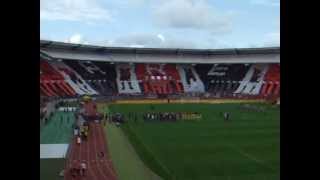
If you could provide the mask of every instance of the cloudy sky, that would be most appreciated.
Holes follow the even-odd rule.
[[[239,1],[233,0],[40,0],[40,20],[41,24],[40,39],[77,43],[101,45],[106,46],[154,47],[211,49],[218,48],[266,47],[267,46],[280,46],[280,4],[279,0],[243,0]]]

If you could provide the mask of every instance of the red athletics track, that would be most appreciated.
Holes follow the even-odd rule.
[[[67,180],[118,180],[115,170],[113,166],[107,146],[107,143],[102,125],[98,123],[90,122],[89,125],[89,132],[87,141],[83,141],[80,145],[76,144],[76,140],[74,137],[71,143],[67,156],[65,171],[65,175],[64,179]],[[87,164],[87,169],[86,176],[82,177],[79,176],[74,179],[71,176],[69,169],[73,166],[77,166],[82,160],[86,160]],[[104,157],[98,157],[98,155],[101,151],[104,152]]]

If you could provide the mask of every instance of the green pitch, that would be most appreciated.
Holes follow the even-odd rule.
[[[265,109],[262,113],[254,110],[244,110],[241,104],[170,104],[146,105],[115,105],[108,107],[113,112],[120,112],[127,114],[130,112],[140,113],[138,123],[132,121],[123,126],[122,129],[140,157],[149,168],[165,179],[186,180],[209,180],[213,179],[222,180],[271,180],[280,179],[280,121],[279,108],[263,104],[254,104],[254,106],[261,107]],[[144,123],[142,120],[142,112],[152,112],[167,111],[171,112],[178,111],[194,111],[202,113],[202,118],[200,121],[182,122],[152,122]],[[222,115],[223,112],[230,112],[230,122],[224,122]]]
[[[74,118],[73,113],[69,112],[55,112],[52,118],[50,119],[49,120],[47,124],[42,126],[40,130],[40,144],[67,144],[70,142],[72,135],[72,125],[74,121]]]
[[[64,178],[59,176],[60,171],[64,168],[64,159],[40,159],[40,180],[64,180],[62,179]]]
[[[72,124],[74,121],[74,117],[72,113],[70,112],[56,112],[51,119],[49,119],[48,123],[42,126],[40,130],[40,144],[69,144],[70,141],[72,136]],[[59,177],[59,173],[64,167],[64,159],[40,159],[40,180],[63,180],[63,177]]]
[[[111,124],[105,127],[107,137],[112,161],[115,168],[117,172],[118,178],[121,180],[163,180],[149,169],[145,165],[141,160],[128,140],[125,135],[121,130],[122,129],[115,126]]]

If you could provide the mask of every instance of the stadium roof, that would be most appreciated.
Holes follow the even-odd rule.
[[[90,60],[95,61],[122,62],[171,63],[258,63],[280,63],[280,47],[253,48],[229,49],[184,49],[162,48],[143,48],[121,47],[107,47],[91,45],[77,44],[58,42],[54,41],[40,40],[40,54],[44,54],[48,57],[55,59]]]

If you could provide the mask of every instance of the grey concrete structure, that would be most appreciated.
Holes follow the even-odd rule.
[[[48,59],[57,60],[61,59],[68,60],[101,61],[116,63],[187,63],[202,64],[225,63],[280,63],[280,47],[254,48],[228,49],[176,49],[154,48],[138,48],[116,47],[107,47],[87,45],[66,43],[41,40],[40,43],[40,56]]]

